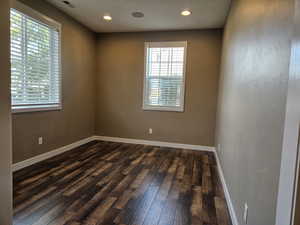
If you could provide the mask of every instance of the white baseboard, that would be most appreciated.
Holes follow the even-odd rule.
[[[215,147],[206,146],[196,145],[185,144],[168,142],[155,141],[147,140],[136,139],[124,138],[115,137],[101,136],[94,136],[94,140],[108,141],[115,142],[127,143],[134,144],[139,144],[155,146],[167,147],[174,148],[178,148],[194,150],[206,151],[215,152]]]
[[[226,200],[228,208],[232,222],[232,225],[239,225],[236,214],[231,198],[229,192],[224,175],[222,167],[218,156],[218,152],[216,150],[215,152],[215,156],[217,163],[218,171],[223,188],[225,195]]]
[[[61,154],[65,152],[73,149],[89,142],[96,140],[107,141],[118,142],[136,144],[140,144],[157,146],[188,149],[195,150],[209,151],[214,152],[215,148],[214,147],[195,145],[184,144],[165,142],[152,141],[144,140],[133,139],[121,138],[112,137],[100,136],[91,136],[93,137],[86,138],[68,145],[59,148],[40,155],[31,158],[14,164],[12,166],[12,171],[14,172],[39,162],[55,156]]]
[[[52,157],[63,153],[67,151],[71,150],[82,145],[92,141],[96,139],[93,137],[89,137],[65,146],[59,148],[48,152],[31,158],[14,164],[12,166],[12,170],[13,172],[29,166],[34,164]]]

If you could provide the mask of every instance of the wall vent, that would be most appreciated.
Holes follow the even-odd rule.
[[[143,18],[144,16],[145,15],[141,12],[133,12],[132,15],[133,17],[138,18]]]
[[[75,6],[70,2],[66,0],[62,1],[64,4],[71,8],[75,8]]]

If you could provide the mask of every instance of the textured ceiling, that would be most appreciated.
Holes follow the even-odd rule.
[[[76,7],[72,8],[64,4],[62,0],[46,0],[91,29],[96,32],[122,32],[145,31],[172,30],[202,29],[211,28],[220,28],[224,26],[226,18],[230,5],[231,0],[69,0],[70,3]],[[188,9],[192,11],[192,15],[185,17],[181,16],[180,12],[185,9]],[[134,18],[131,14],[136,11],[143,12],[145,16],[142,18]],[[103,20],[102,16],[107,13],[108,13],[112,16],[113,20],[109,22]]]

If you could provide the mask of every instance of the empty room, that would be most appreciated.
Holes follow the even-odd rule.
[[[299,177],[300,107],[299,101],[300,91],[300,0],[113,0],[0,0],[0,7],[0,182],[0,225],[300,225],[300,181]]]

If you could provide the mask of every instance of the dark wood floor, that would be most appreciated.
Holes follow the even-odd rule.
[[[14,173],[14,225],[162,225],[227,225],[231,224],[222,188],[219,181],[214,157],[212,153],[186,150],[107,142],[93,142]]]

